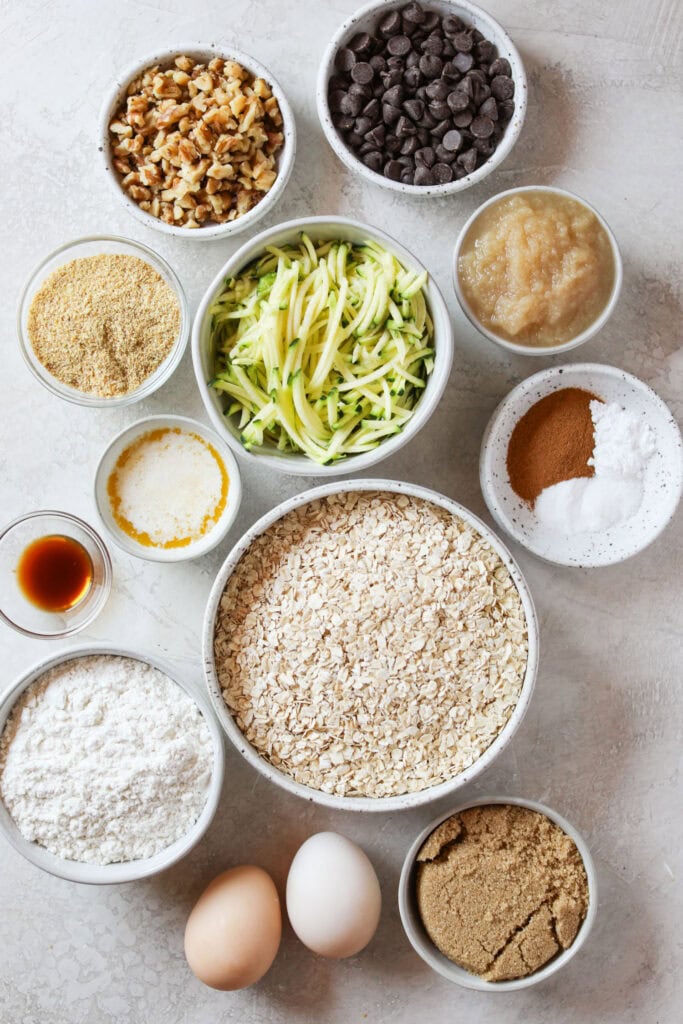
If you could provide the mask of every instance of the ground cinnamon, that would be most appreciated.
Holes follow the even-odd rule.
[[[507,468],[511,486],[517,495],[532,505],[543,490],[564,480],[594,476],[594,468],[587,463],[594,450],[594,426],[590,411],[590,402],[600,398],[586,390],[575,388],[566,388],[547,395],[531,407],[515,426],[510,439],[507,455]]]

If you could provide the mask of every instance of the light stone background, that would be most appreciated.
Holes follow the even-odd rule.
[[[593,572],[552,568],[511,544],[531,586],[540,615],[542,651],[539,679],[531,708],[512,746],[467,794],[517,794],[546,801],[582,829],[596,857],[601,890],[598,921],[588,945],[552,981],[519,994],[477,995],[438,979],[414,954],[401,930],[395,894],[402,857],[414,836],[445,804],[407,813],[366,817],[317,809],[270,787],[230,749],[222,804],[208,835],[185,861],[156,879],[107,889],[82,887],[43,875],[3,844],[0,874],[0,1021],[4,1024],[283,1022],[441,1022],[670,1024],[680,1018],[681,888],[683,836],[680,810],[681,516],[661,539],[630,563]],[[284,199],[262,226],[304,214],[343,213],[385,228],[420,256],[445,292],[455,325],[456,355],[449,389],[426,430],[376,474],[435,487],[488,519],[478,485],[477,464],[481,433],[497,402],[521,379],[554,361],[504,355],[470,328],[456,307],[448,272],[457,229],[481,201],[512,185],[554,182],[592,200],[612,226],[624,252],[624,294],[611,324],[573,358],[617,364],[650,383],[678,414],[682,413],[680,144],[681,6],[676,0],[490,0],[489,7],[519,44],[531,83],[527,125],[508,162],[481,186],[460,197],[420,203],[361,184],[337,162],[318,128],[314,104],[314,79],[324,44],[355,1],[105,0],[3,0],[2,11],[2,337],[0,481],[2,521],[40,507],[63,508],[93,521],[92,477],[98,455],[114,433],[140,416],[168,410],[204,418],[188,355],[170,383],[149,401],[126,410],[81,410],[48,395],[24,368],[15,338],[14,309],[20,286],[32,267],[52,248],[79,235],[106,232],[130,235],[158,249],[177,270],[195,309],[206,285],[240,241],[206,244],[172,240],[141,226],[113,201],[97,159],[96,126],[100,98],[119,67],[152,49],[191,39],[238,45],[270,66],[292,100],[300,135],[298,160]],[[364,953],[348,962],[322,962],[299,944],[287,926],[276,963],[262,984],[240,994],[217,994],[193,979],[182,956],[185,916],[205,884],[222,869],[244,861],[264,865],[282,888],[290,859],[303,838],[331,827],[362,843],[377,867],[385,904],[378,934]],[[257,472],[243,464],[244,500],[238,522],[218,551],[193,564],[161,566],[128,557],[113,547],[115,585],[108,607],[83,640],[113,640],[167,656],[199,680],[199,639],[204,605],[217,568],[243,530],[275,503],[317,482]],[[1,626],[2,689],[29,666],[66,645],[24,639]]]

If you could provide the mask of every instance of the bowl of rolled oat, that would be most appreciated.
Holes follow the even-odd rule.
[[[122,70],[104,100],[100,117],[100,147],[109,183],[131,213],[148,226],[169,234],[205,240],[224,237],[243,231],[261,219],[281,197],[295,162],[296,138],[294,116],[283,91],[270,72],[251,56],[232,48],[228,52],[196,43],[155,52]]]
[[[419,806],[453,793],[480,774],[507,745],[520,724],[532,694],[538,663],[538,631],[532,598],[522,574],[507,549],[482,521],[448,497],[410,483],[370,479],[320,486],[285,501],[256,522],[231,551],[212,588],[205,615],[203,657],[209,694],[224,731],[245,759],[270,781],[312,802],[343,810],[390,811]]]

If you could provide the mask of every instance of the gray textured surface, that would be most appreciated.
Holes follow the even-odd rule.
[[[546,985],[512,996],[483,996],[450,986],[429,972],[409,947],[398,922],[395,892],[402,857],[413,836],[441,807],[369,819],[318,810],[272,789],[230,751],[223,803],[208,836],[187,860],[157,880],[106,890],[79,887],[41,875],[3,845],[0,880],[0,1019],[3,1024],[139,1022],[344,1022],[434,1021],[668,1024],[679,1018],[683,847],[680,815],[681,515],[661,539],[630,564],[591,572],[551,568],[513,546],[536,598],[542,630],[541,672],[531,709],[512,746],[471,792],[513,793],[544,800],[582,829],[595,854],[601,885],[601,911],[591,940],[567,969]],[[519,44],[530,75],[530,106],[526,128],[508,163],[484,185],[460,198],[420,204],[360,186],[336,161],[317,128],[313,100],[315,71],[325,40],[354,6],[353,0],[228,3],[170,0],[52,3],[12,0],[2,5],[3,144],[2,448],[0,458],[3,521],[36,507],[61,507],[94,520],[91,483],[98,453],[121,426],[146,413],[170,410],[202,416],[188,357],[168,386],[141,407],[100,412],[66,406],[48,395],[25,371],[14,338],[14,300],[22,280],[47,250],[80,233],[119,232],[143,240],[168,256],[194,303],[237,242],[202,245],[170,240],[144,228],[113,204],[93,149],[100,95],[119,66],[172,38],[235,42],[270,65],[295,105],[302,143],[294,174],[282,203],[263,225],[300,214],[338,212],[375,222],[413,247],[438,279],[453,312],[458,347],[449,392],[427,429],[403,452],[381,467],[382,474],[433,486],[485,515],[477,478],[478,445],[487,417],[510,386],[547,362],[506,356],[477,337],[456,309],[449,280],[450,255],[457,228],[482,199],[513,184],[557,183],[585,195],[605,214],[622,246],[626,272],[623,298],[612,322],[575,358],[616,363],[649,382],[680,416],[682,402],[680,149],[673,133],[681,102],[681,7],[676,1],[496,0],[490,6]],[[290,857],[302,838],[328,826],[362,842],[380,872],[385,904],[378,936],[364,954],[344,964],[317,961],[286,930],[280,955],[263,984],[243,994],[218,994],[202,987],[187,971],[182,954],[183,921],[197,893],[216,872],[241,861],[263,864],[282,884]],[[259,513],[309,482],[269,477],[244,468],[245,501],[231,537],[209,557],[193,565],[159,566],[114,553],[116,580],[111,602],[85,640],[110,638],[168,655],[196,674],[201,615],[213,576],[233,541]],[[23,639],[1,626],[4,685],[55,646]]]

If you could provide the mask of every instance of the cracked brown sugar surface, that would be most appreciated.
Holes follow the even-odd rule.
[[[538,969],[574,942],[588,908],[588,884],[582,858],[573,840],[543,814],[514,805],[492,805],[468,809],[443,822],[428,838],[417,855],[416,893],[419,912],[429,938],[448,959],[491,982],[526,976]]]

